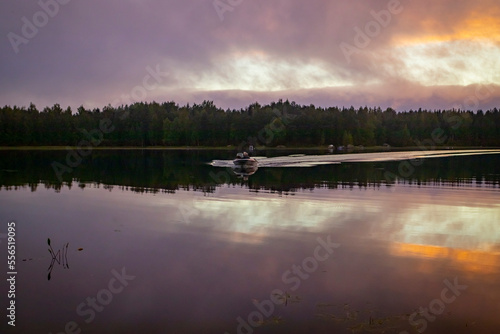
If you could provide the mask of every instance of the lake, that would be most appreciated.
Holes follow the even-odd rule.
[[[406,158],[396,151],[379,160],[370,155],[359,161],[349,161],[349,155],[332,155],[325,151],[257,151],[264,166],[249,173],[236,173],[221,162],[231,160],[235,152],[220,150],[96,150],[58,178],[52,166],[55,161],[66,166],[67,151],[0,151],[0,246],[5,280],[0,283],[3,318],[0,328],[2,333],[383,333],[494,333],[500,328],[498,313],[500,302],[500,153]],[[12,268],[7,267],[8,246],[15,244],[15,262]],[[15,327],[9,325],[8,309],[14,300]],[[323,156],[324,160],[308,157],[313,154]]]

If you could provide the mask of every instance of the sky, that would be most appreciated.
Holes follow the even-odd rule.
[[[496,0],[370,0],[335,1],[321,0],[106,0],[41,0],[37,1],[4,1],[0,3],[0,105],[28,106],[32,102],[40,109],[57,103],[64,107],[102,108],[107,105],[117,106],[142,101],[174,101],[182,105],[211,100],[219,107],[240,109],[256,102],[264,104],[281,99],[319,106],[391,107],[399,111],[422,108],[429,109],[459,108],[473,110],[500,107],[500,2]]]

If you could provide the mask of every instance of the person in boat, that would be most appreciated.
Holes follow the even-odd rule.
[[[236,159],[250,159],[250,158],[247,152],[242,152],[244,153],[238,153],[236,157]]]

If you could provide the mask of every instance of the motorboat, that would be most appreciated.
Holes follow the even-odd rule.
[[[249,157],[248,153],[244,152],[245,153],[238,153],[236,157],[237,158],[233,160],[234,165],[243,168],[252,168],[257,166],[258,162],[255,158]]]

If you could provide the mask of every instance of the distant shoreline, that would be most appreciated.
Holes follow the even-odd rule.
[[[92,148],[92,150],[193,150],[224,150],[231,151],[238,150],[238,147],[234,146],[167,146],[148,146],[144,147],[138,146],[97,146]],[[56,151],[76,149],[78,147],[72,146],[0,146],[0,151],[16,150],[21,151],[40,151],[45,150],[50,151]],[[362,147],[364,148],[355,147],[350,150],[332,150],[335,152],[355,152],[378,151],[387,151],[392,150],[397,151],[408,150],[412,151],[419,150],[423,150],[422,148],[417,146],[397,147],[373,146],[371,147]],[[256,147],[254,151],[271,150],[287,150],[291,151],[296,150],[323,150],[327,151],[330,149],[326,146],[313,146],[311,147]],[[447,150],[482,149],[486,150],[495,149],[499,149],[499,147],[457,146],[436,146],[434,150]]]

